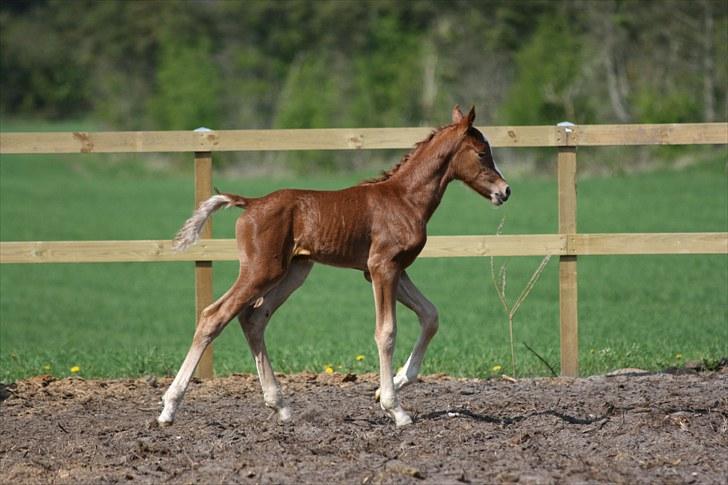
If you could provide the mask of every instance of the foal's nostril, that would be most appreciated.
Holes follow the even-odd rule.
[[[507,186],[504,193],[505,195],[503,198],[504,201],[508,199],[510,197],[511,193],[511,189],[508,185],[508,188]]]

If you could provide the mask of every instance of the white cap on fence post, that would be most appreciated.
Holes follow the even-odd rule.
[[[193,130],[194,132],[199,133],[210,133],[214,131],[214,130],[211,129],[206,127],[198,127],[197,129]],[[200,137],[203,138],[204,138],[204,136]]]
[[[574,123],[567,121],[562,121],[557,124],[557,127],[563,128],[563,132],[564,140],[561,140],[564,146],[570,146],[574,145],[575,139],[574,141],[575,135],[575,129],[576,125]]]
[[[565,132],[569,133],[573,132],[572,126],[573,127],[577,126],[573,123],[568,121],[562,121],[557,124],[558,127],[565,127]]]

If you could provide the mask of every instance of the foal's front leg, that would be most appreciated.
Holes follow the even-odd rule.
[[[399,403],[393,381],[392,360],[394,351],[396,335],[396,292],[400,270],[392,264],[381,264],[370,268],[375,303],[376,319],[375,339],[378,349],[380,365],[380,407],[393,418],[397,426],[404,426],[412,423],[412,419],[402,408]]]
[[[396,391],[403,387],[416,381],[429,343],[437,331],[439,326],[437,309],[419,290],[410,279],[405,271],[400,276],[397,291],[397,299],[417,315],[421,328],[421,333],[411,353],[404,366],[398,371],[393,380]],[[379,401],[381,391],[377,389],[374,397]]]

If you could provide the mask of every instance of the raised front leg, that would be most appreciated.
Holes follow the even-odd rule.
[[[255,361],[259,379],[262,388],[265,405],[276,410],[281,421],[286,421],[290,419],[291,413],[289,406],[285,403],[280,387],[275,377],[268,355],[264,339],[265,328],[275,310],[298,288],[302,285],[311,270],[313,262],[294,260],[291,264],[288,272],[278,285],[269,291],[258,306],[249,306],[240,313],[239,320]]]
[[[376,316],[375,340],[378,348],[380,367],[380,405],[387,414],[394,419],[397,426],[403,426],[412,423],[412,419],[402,408],[399,403],[393,381],[392,361],[396,337],[396,291],[400,274],[399,268],[389,262],[388,264],[370,265],[369,270],[372,279]]]
[[[439,328],[437,309],[419,290],[410,279],[405,271],[400,276],[397,291],[397,299],[415,313],[420,321],[421,333],[410,355],[405,364],[398,372],[393,379],[395,390],[399,390],[403,387],[416,381],[429,343]],[[375,395],[376,399],[380,399],[381,392],[378,388]]]

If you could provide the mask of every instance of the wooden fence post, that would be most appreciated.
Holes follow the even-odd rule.
[[[213,302],[213,284],[212,261],[195,261],[195,311],[197,324],[199,324],[200,317],[202,310]],[[210,197],[212,193],[212,157],[211,152],[195,152],[194,175],[195,208],[203,201]],[[211,343],[203,354],[195,372],[195,376],[204,379],[213,377],[213,349]],[[210,239],[212,235],[212,226],[209,219],[204,226],[200,235],[202,239]]]
[[[578,315],[577,256],[572,254],[560,256],[559,270],[560,330],[561,376],[578,377]],[[577,202],[576,179],[576,148],[573,144],[574,124],[560,122],[559,126],[563,126],[564,146],[559,147],[557,162],[559,233],[567,236],[567,253],[573,251],[570,235],[576,234],[576,212]]]

